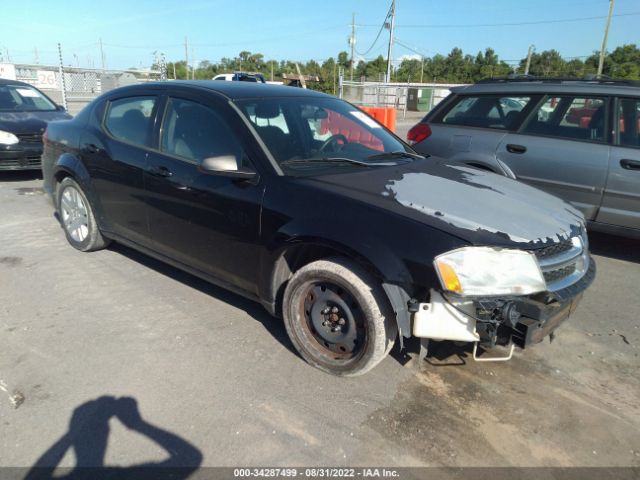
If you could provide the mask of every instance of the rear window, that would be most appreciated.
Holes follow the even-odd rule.
[[[120,99],[112,101],[109,106],[105,121],[105,127],[116,139],[141,146],[145,146],[152,112],[156,101],[156,97],[148,96],[139,96]]]
[[[537,109],[523,128],[521,133],[544,135],[577,140],[604,141],[605,137],[606,105],[604,97],[552,96],[548,96]]]
[[[531,96],[516,96],[483,95],[479,96],[460,96],[452,107],[442,118],[442,123],[446,124],[488,128],[505,129],[516,128],[521,119],[521,113],[531,100]]]

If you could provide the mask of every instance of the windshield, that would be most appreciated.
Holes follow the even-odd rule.
[[[51,111],[56,110],[56,105],[35,88],[24,85],[0,85],[0,111],[18,112],[27,111]]]
[[[296,97],[268,98],[237,101],[237,105],[253,125],[259,135],[277,162],[287,169],[352,168],[389,164],[390,160],[396,163],[411,161],[413,155],[407,152],[406,146],[383,128],[366,114],[348,103],[335,98],[309,97]]]

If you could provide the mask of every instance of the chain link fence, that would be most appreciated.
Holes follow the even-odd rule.
[[[63,69],[59,67],[34,64],[0,64],[0,77],[22,81],[30,84],[40,89],[58,104],[64,105],[70,114],[75,115],[88,103],[101,94],[115,88],[122,86],[161,79],[161,72],[149,70],[102,70],[67,67]]]
[[[342,80],[340,84],[339,96],[353,104],[361,106],[394,108],[400,112],[415,111],[428,112],[451,92],[451,88],[461,84],[442,84],[424,83],[418,84],[410,83],[356,82]]]

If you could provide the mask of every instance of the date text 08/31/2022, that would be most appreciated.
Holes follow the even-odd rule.
[[[397,470],[385,468],[307,468],[303,469],[289,468],[236,468],[233,473],[235,478],[250,477],[258,478],[289,477],[293,478],[297,477],[308,478],[396,478],[400,475]]]

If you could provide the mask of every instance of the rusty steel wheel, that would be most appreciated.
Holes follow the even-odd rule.
[[[288,282],[283,299],[283,317],[290,339],[302,357],[310,364],[326,372],[341,376],[353,376],[363,374],[379,363],[393,346],[397,332],[397,326],[387,298],[378,279],[359,265],[347,259],[336,257],[313,262],[299,269]]]
[[[316,342],[311,344],[321,353],[335,359],[346,359],[355,357],[365,347],[366,334],[364,313],[353,296],[346,290],[340,286],[329,282],[316,282],[309,285],[306,293],[300,299],[301,317],[305,318],[304,327],[307,334]]]

